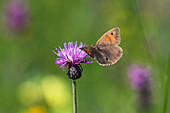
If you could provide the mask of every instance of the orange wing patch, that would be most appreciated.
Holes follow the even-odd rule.
[[[87,49],[84,48],[83,50],[90,55],[92,55],[91,51],[88,47]]]
[[[111,32],[109,35],[109,36],[111,39],[111,41],[115,41],[115,32]]]
[[[111,41],[112,42],[116,40],[115,37],[116,36],[111,35],[107,35],[107,37],[105,37],[104,41]]]
[[[115,41],[115,36],[110,35],[111,41]]]
[[[94,58],[95,50],[96,46],[88,46],[80,48],[80,49],[84,51],[90,56],[93,58]]]
[[[110,37],[107,37],[103,40],[108,41],[110,40]]]

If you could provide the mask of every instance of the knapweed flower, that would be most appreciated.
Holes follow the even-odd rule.
[[[145,67],[141,65],[135,64],[131,65],[128,69],[128,76],[130,79],[131,87],[138,92],[139,98],[139,104],[141,109],[145,110],[149,108],[149,105],[153,104],[152,103],[152,81],[151,72],[148,67]]]
[[[6,27],[10,30],[14,32],[20,32],[26,29],[30,24],[30,20],[29,15],[30,17],[29,13],[30,13],[28,5],[25,1],[24,3],[24,0],[13,0],[9,1],[6,5],[5,3],[3,14],[2,16],[5,27]]]
[[[150,72],[149,68],[144,67],[140,65],[134,64],[132,65],[128,68],[128,77],[130,78],[131,82],[131,86],[134,90],[141,91],[146,89],[146,87],[147,89],[149,85],[150,87],[152,83],[151,70]]]
[[[56,60],[56,64],[59,64],[60,66],[60,68],[64,68],[64,67],[68,66],[67,74],[69,78],[73,79],[77,79],[81,77],[83,69],[82,68],[80,64],[81,63],[92,63],[92,61],[90,61],[90,58],[87,58],[87,53],[80,49],[82,46],[83,48],[83,43],[81,42],[79,46],[77,46],[77,42],[73,43],[74,42],[69,42],[68,45],[68,47],[66,43],[64,43],[64,49],[61,49],[60,45],[58,50],[58,48],[56,48],[57,52],[53,51],[57,56],[58,56]]]

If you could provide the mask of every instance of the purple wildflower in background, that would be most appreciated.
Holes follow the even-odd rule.
[[[12,0],[7,4],[5,5],[3,15],[2,15],[3,17],[4,25],[10,30],[14,32],[20,32],[28,28],[30,24],[30,20],[29,15],[30,17],[29,12],[30,14],[28,5],[25,1],[24,3],[24,0]]]
[[[131,80],[131,86],[134,90],[138,91],[142,91],[143,90],[147,87],[148,87],[149,84],[149,87],[152,83],[151,73],[149,69],[147,68],[145,68],[139,65],[135,64],[134,64],[130,66],[128,70],[128,75]]]
[[[61,67],[63,68],[67,66],[68,66],[67,74],[69,78],[73,79],[77,79],[81,77],[82,71],[83,70],[80,64],[81,63],[92,63],[92,61],[90,61],[90,58],[86,58],[87,55],[88,54],[79,48],[83,47],[83,43],[81,42],[79,46],[77,46],[77,42],[75,42],[75,45],[73,42],[69,42],[68,45],[68,47],[66,43],[64,43],[64,49],[60,49],[62,48],[59,46],[60,50],[57,48],[56,47],[57,52],[53,51],[57,56],[58,56],[56,60],[56,64],[59,64],[61,69]]]
[[[138,92],[139,98],[139,102],[140,106],[138,106],[144,110],[148,109],[150,107],[148,106],[152,104],[152,84],[153,80],[152,82],[151,72],[148,67],[146,67],[136,64],[131,65],[128,69],[128,76],[130,79],[131,86],[134,90]]]

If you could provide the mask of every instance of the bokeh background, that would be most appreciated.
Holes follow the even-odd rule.
[[[55,64],[56,56],[52,51],[59,46],[63,47],[64,42],[76,41],[86,43],[86,45],[94,45],[103,34],[112,28],[119,27],[121,35],[121,41],[120,45],[123,49],[123,57],[115,64],[111,66],[101,66],[95,61],[94,63],[82,65],[83,69],[83,75],[77,82],[78,112],[83,113],[137,113],[138,95],[131,87],[127,75],[127,70],[130,65],[138,63],[144,65],[149,66],[152,72],[153,84],[153,109],[152,113],[162,113],[163,111],[164,100],[167,100],[167,106],[166,113],[170,113],[170,104],[168,98],[164,99],[164,95],[169,93],[165,93],[165,83],[168,72],[168,60],[170,43],[170,39],[169,35],[170,31],[170,1],[166,0],[157,1],[153,0],[71,0],[29,0],[24,2],[29,11],[28,15],[25,16],[29,21],[28,26],[27,26],[18,30],[10,29],[8,24],[7,24],[11,17],[4,18],[6,15],[5,9],[9,7],[8,4],[13,0],[0,0],[0,27],[0,113],[73,113],[72,106],[72,81],[66,75],[66,67],[64,70]]]

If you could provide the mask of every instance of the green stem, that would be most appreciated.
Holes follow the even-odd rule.
[[[164,91],[164,100],[163,109],[163,113],[166,113],[167,107],[168,93],[169,79],[170,73],[169,68],[170,70],[170,48],[169,51],[169,56],[168,60],[167,73],[165,77]]]
[[[74,113],[77,113],[77,106],[76,93],[76,81],[74,80],[72,80],[73,93],[73,105]]]

